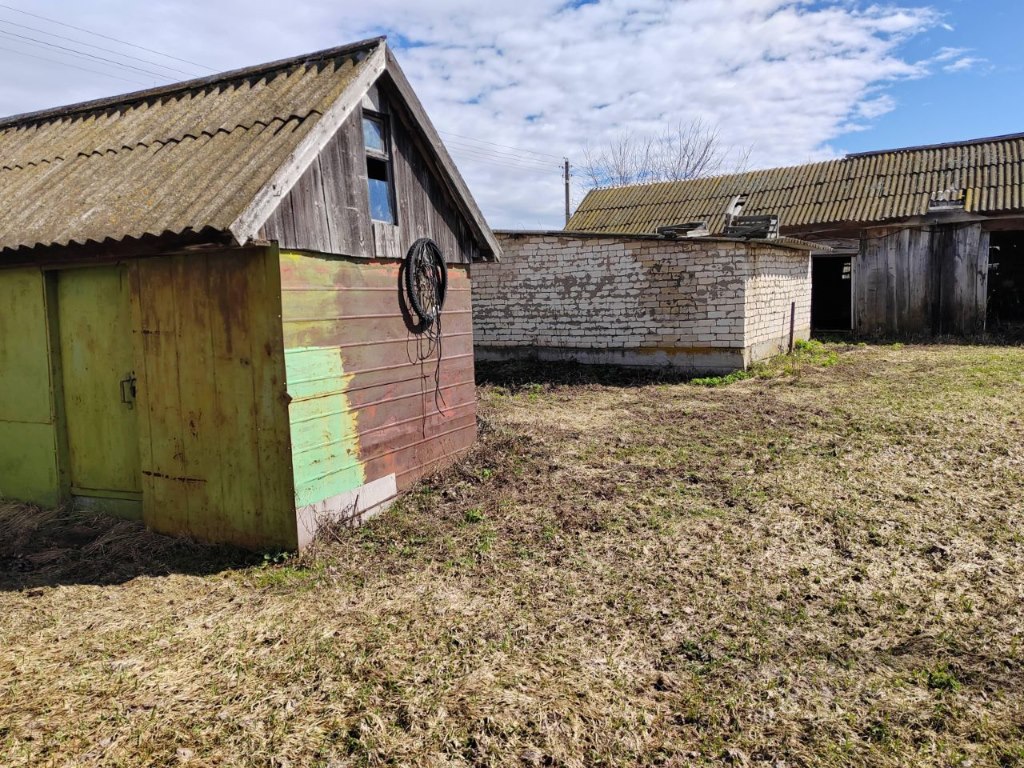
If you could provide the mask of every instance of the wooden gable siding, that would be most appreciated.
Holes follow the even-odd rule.
[[[987,281],[989,233],[979,224],[939,225],[929,228],[880,228],[867,230],[861,242],[860,253],[854,264],[854,295],[855,329],[858,333],[889,335],[948,334],[976,334],[984,331],[987,308]]]
[[[362,258],[402,258],[415,240],[423,236],[435,239],[449,263],[469,263],[478,252],[467,222],[459,212],[437,166],[427,158],[411,116],[384,86],[373,95],[373,106],[388,117],[391,130],[391,158],[394,183],[397,226],[370,221],[365,153],[362,129],[362,109],[356,109],[271,215],[259,233],[261,238],[278,242],[282,249],[311,251]]]
[[[368,258],[373,256],[372,234],[370,227],[367,182],[360,113],[358,108],[344,123],[292,189],[282,200],[261,230],[260,237],[278,242],[282,248],[298,249]]]
[[[274,547],[293,548],[298,544],[292,498],[283,350],[281,337],[278,260],[274,249],[256,248],[135,260],[129,265],[140,423],[144,522],[157,531],[256,548]]]
[[[290,409],[296,505],[299,510],[327,502],[322,511],[345,515],[344,507],[332,508],[330,499],[342,499],[366,484],[389,477],[398,491],[450,461],[474,442],[476,428],[471,301],[468,266],[454,264],[449,270],[449,288],[441,321],[443,333],[439,347],[427,335],[413,332],[400,304],[399,283],[401,261],[362,261],[351,258],[289,252],[281,252],[282,311]]]

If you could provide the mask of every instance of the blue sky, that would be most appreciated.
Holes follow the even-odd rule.
[[[383,32],[390,35],[400,61],[493,227],[560,227],[562,222],[561,157],[568,156],[578,170],[588,151],[624,135],[646,136],[697,118],[718,127],[723,145],[750,150],[748,168],[793,164],[863,151],[1024,131],[1019,36],[1024,26],[1024,1],[1011,0],[594,0],[584,3],[561,0],[288,0],[158,0],[0,0],[0,114],[11,114],[84,100],[325,48]],[[586,192],[585,174],[574,173],[571,197],[577,203]]]
[[[934,75],[892,84],[888,90],[896,102],[894,110],[875,119],[867,130],[842,135],[828,142],[837,148],[853,152],[918,144],[938,143],[976,137],[1024,132],[1024,61],[1021,56],[1024,25],[1024,4],[1018,0],[946,0],[929,4],[943,15],[943,23],[909,39],[901,48],[909,60],[925,60],[944,48],[965,49],[966,56],[979,59],[977,63],[961,71],[949,71],[939,68]]]

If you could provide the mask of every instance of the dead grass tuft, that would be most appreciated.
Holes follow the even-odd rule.
[[[141,575],[157,575],[185,571],[201,573],[253,562],[253,555],[228,548],[204,546],[184,539],[162,536],[147,530],[138,522],[66,509],[43,509],[33,506],[0,501],[0,530],[5,531],[0,543],[0,590],[69,583],[116,584]]]

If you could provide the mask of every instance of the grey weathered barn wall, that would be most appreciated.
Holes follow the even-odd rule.
[[[860,253],[854,264],[854,324],[856,333],[867,335],[975,334],[984,331],[986,313],[989,234],[980,223],[894,228],[877,228],[866,231],[861,241]]]
[[[438,244],[447,261],[454,263],[468,263],[477,256],[478,250],[467,223],[455,204],[451,192],[441,180],[443,176],[431,160],[412,126],[412,118],[381,82],[363,106],[388,117],[391,134],[391,167],[394,184],[397,225],[371,220],[366,214],[369,209],[365,147],[362,129],[362,109],[355,110],[288,194],[284,196],[260,233],[261,237],[278,242],[281,248],[338,254],[360,258],[402,258],[411,244],[421,237],[430,237]]]

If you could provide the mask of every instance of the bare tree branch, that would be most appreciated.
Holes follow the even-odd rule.
[[[743,148],[729,147],[722,144],[718,129],[698,117],[687,123],[682,122],[667,128],[658,136],[646,137],[633,133],[622,133],[598,149],[588,146],[584,151],[585,163],[583,170],[592,187],[603,186],[619,186],[646,182],[684,180],[720,173],[727,164],[741,172],[749,162],[752,147]]]

